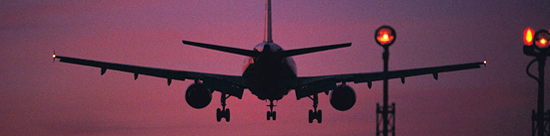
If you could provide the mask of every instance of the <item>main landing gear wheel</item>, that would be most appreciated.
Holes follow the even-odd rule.
[[[318,123],[322,123],[322,110],[319,110],[314,112],[313,110],[309,110],[309,123],[313,123],[313,119],[314,121],[316,118]]]
[[[230,96],[224,93],[222,93],[221,97],[221,101],[222,109],[218,108],[216,114],[216,118],[219,123],[223,117],[224,119],[225,117],[225,121],[228,122],[230,121],[230,110],[227,108],[226,110],[226,99],[230,97]]]
[[[217,121],[220,122],[222,118],[225,118],[225,121],[228,122],[230,121],[230,111],[229,109],[221,110],[219,107],[217,110],[216,118],[217,116]]]
[[[270,111],[267,111],[267,120],[273,119],[271,120],[275,121],[276,119],[276,113],[277,112],[273,111],[273,107],[275,106],[277,106],[273,104],[273,100],[270,100],[270,105],[266,105],[270,107]]]
[[[309,115],[308,113],[309,117],[309,123],[313,123],[313,119],[314,120],[316,119],[318,123],[321,123],[322,121],[322,110],[317,110],[318,104],[318,95],[316,94],[314,95],[312,96],[314,97],[308,97],[312,99],[314,103],[313,106],[314,109],[313,110],[309,110]]]

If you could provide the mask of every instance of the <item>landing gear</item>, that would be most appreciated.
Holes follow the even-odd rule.
[[[230,118],[230,110],[228,109],[221,110],[219,107],[217,110],[217,121],[220,122],[222,118],[225,118],[225,121],[228,122],[229,122]]]
[[[270,107],[270,111],[267,111],[267,120],[270,120],[271,119],[275,121],[276,119],[276,113],[277,112],[273,111],[273,107],[277,105],[275,105],[273,104],[273,100],[270,100],[270,105],[266,105]]]
[[[313,110],[309,110],[309,123],[313,123],[313,120],[317,119],[317,122],[320,123],[322,122],[322,110],[317,110],[318,104],[318,95],[316,94],[314,94],[312,98],[311,95],[309,98],[313,100],[314,103],[313,106],[314,109]]]
[[[267,120],[270,120],[271,117],[275,122],[276,118],[276,112],[274,111],[267,111]]]
[[[313,120],[316,119],[317,119],[317,122],[320,123],[322,122],[322,110],[319,110],[315,112],[313,110],[309,110],[309,123],[313,123]]]
[[[225,121],[228,122],[230,121],[230,110],[225,108],[226,104],[226,99],[230,97],[230,96],[224,93],[222,93],[221,97],[221,101],[222,109],[218,108],[216,113],[217,121],[220,122],[222,118],[225,118]]]

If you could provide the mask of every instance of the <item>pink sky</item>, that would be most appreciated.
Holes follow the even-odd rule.
[[[297,100],[293,91],[276,104],[277,121],[266,121],[267,102],[259,100],[246,89],[242,100],[233,97],[227,101],[231,114],[231,122],[216,122],[215,110],[220,107],[220,94],[216,92],[210,105],[203,109],[193,109],[184,100],[185,90],[193,81],[175,81],[168,87],[165,79],[146,76],[141,76],[134,82],[132,74],[108,70],[105,75],[100,76],[100,69],[58,62],[52,63],[51,56],[53,48],[60,55],[111,62],[172,69],[233,75],[240,75],[245,57],[183,45],[181,39],[249,49],[263,40],[264,12],[264,1],[193,0],[152,2],[148,1],[121,2],[117,1],[9,1],[0,1],[0,63],[0,135],[375,135],[375,107],[382,99],[382,82],[374,82],[372,89],[368,89],[366,84],[349,84],[356,90],[358,102],[351,110],[343,112],[331,108],[327,95],[320,95],[319,109],[323,110],[323,124],[308,124],[308,111],[313,103],[308,99]],[[440,74],[437,81],[430,75],[407,78],[404,85],[398,80],[390,80],[390,101],[397,104],[396,135],[531,135],[531,110],[536,107],[536,82],[525,75],[525,68],[531,58],[522,54],[522,32],[527,26],[536,29],[549,29],[550,2],[545,0],[512,1],[480,1],[428,0],[411,2],[406,0],[382,1],[347,0],[283,1],[273,0],[273,41],[286,49],[292,49],[349,42],[353,42],[352,47],[294,57],[298,67],[298,75],[303,76],[382,71],[382,48],[374,43],[373,31],[382,25],[390,25],[396,29],[398,35],[395,44],[390,47],[390,70],[417,68],[488,60],[488,66],[479,69]]]

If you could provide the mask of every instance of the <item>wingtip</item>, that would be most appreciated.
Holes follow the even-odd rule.
[[[182,40],[182,43],[188,45],[197,46],[194,44],[198,44],[200,43],[190,41]]]
[[[185,44],[191,43],[189,41],[183,40],[182,39],[182,43]]]
[[[55,49],[53,49],[53,52],[52,57],[54,63],[56,58],[57,57],[55,51]]]

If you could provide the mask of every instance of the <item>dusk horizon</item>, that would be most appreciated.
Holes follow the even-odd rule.
[[[295,90],[291,91],[280,100],[276,102],[277,121],[266,121],[269,101],[263,101],[246,89],[241,100],[233,96],[227,99],[227,108],[231,109],[231,122],[216,121],[216,109],[221,107],[220,92],[213,92],[211,104],[201,109],[192,108],[185,100],[185,91],[194,80],[173,80],[168,87],[166,78],[142,75],[134,81],[134,74],[109,69],[102,76],[100,68],[64,63],[51,59],[53,54],[92,60],[148,67],[216,74],[241,76],[248,57],[181,44],[183,40],[206,43],[250,50],[264,40],[265,0],[251,1],[196,0],[174,1],[59,1],[0,1],[0,44],[1,60],[0,75],[0,135],[376,135],[376,103],[382,103],[382,81],[374,81],[370,89],[366,83],[346,83],[355,90],[357,101],[348,111],[338,111],[331,106],[328,95],[319,93],[319,107],[323,112],[323,123],[308,123],[308,110],[312,109],[313,102],[308,98],[297,100]],[[383,68],[382,49],[373,38],[376,29],[384,25],[392,26],[397,34],[396,42],[389,48],[389,71],[488,61],[482,68],[439,73],[437,81],[432,74],[406,77],[404,85],[399,78],[389,80],[389,103],[396,103],[396,135],[494,135],[502,136],[531,135],[531,115],[537,101],[537,83],[525,73],[527,64],[534,58],[522,54],[522,35],[525,28],[550,30],[550,1],[537,0],[527,1],[457,1],[448,0],[400,1],[363,1],[357,0],[335,1],[326,0],[308,1],[272,1],[273,42],[287,50],[343,43],[352,43],[350,47],[294,56],[298,77],[358,73],[381,72]],[[529,71],[537,72],[533,66]],[[544,96],[550,99],[550,92]],[[550,84],[547,77],[545,84]]]

